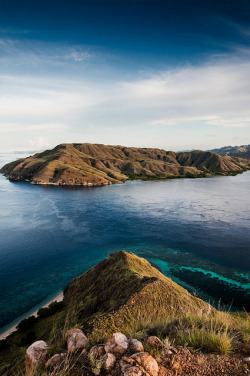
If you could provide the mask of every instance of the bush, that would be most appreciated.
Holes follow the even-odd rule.
[[[28,346],[32,344],[35,340],[36,339],[36,335],[34,331],[32,330],[30,331],[29,331],[24,335],[22,336],[18,345],[21,347],[24,346]]]
[[[64,303],[62,302],[53,302],[46,308],[40,308],[37,313],[38,317],[48,317],[59,311],[64,307]]]
[[[4,339],[2,340],[0,340],[0,351],[6,349],[7,345],[7,341]]]
[[[17,326],[17,330],[21,332],[24,332],[28,330],[32,327],[33,327],[33,326],[36,321],[36,320],[35,316],[31,316],[27,318],[26,318],[21,321],[20,322]]]
[[[193,347],[193,348],[201,350],[208,352],[217,352],[223,355],[227,354],[229,352],[233,349],[233,340],[226,331],[221,332],[209,331],[203,330],[191,330],[187,332],[181,334],[177,337],[177,341],[181,344]]]

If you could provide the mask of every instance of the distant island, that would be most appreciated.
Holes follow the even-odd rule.
[[[214,152],[220,155],[225,156],[233,156],[248,159],[250,160],[250,145],[243,145],[239,146],[226,146],[221,148],[209,150],[209,151]]]
[[[250,160],[245,159],[238,156],[223,156],[211,151],[203,151],[197,150],[189,152],[180,152],[166,151],[162,149],[152,148],[142,148],[83,143],[75,143],[73,144],[60,144],[53,149],[42,152],[26,158],[22,158],[7,164],[0,170],[9,180],[16,181],[27,181],[33,184],[47,184],[76,186],[98,186],[116,183],[122,183],[128,180],[134,180],[141,179],[146,180],[176,178],[192,178],[203,177],[209,175],[235,175],[250,169]]]

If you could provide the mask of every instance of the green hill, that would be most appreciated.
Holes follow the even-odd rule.
[[[50,308],[41,310],[38,319],[32,318],[23,320],[19,326],[19,330],[8,337],[6,341],[0,341],[0,364],[8,364],[12,367],[23,361],[25,350],[32,342],[39,339],[46,340],[54,349],[63,346],[61,340],[65,331],[76,326],[82,328],[90,337],[92,343],[100,342],[116,331],[121,331],[126,334],[136,332],[145,325],[155,325],[165,320],[193,312],[198,313],[202,312],[212,314],[216,311],[208,304],[193,296],[180,286],[164,275],[147,261],[131,253],[121,251],[111,255],[106,259],[82,275],[74,279],[65,291],[63,302],[53,304]]]
[[[242,159],[227,156],[223,157],[211,152],[196,151],[181,153],[176,153],[160,149],[146,148],[140,148],[117,146],[108,146],[100,144],[86,144],[63,144],[59,145],[52,150],[48,150],[44,152],[6,164],[0,171],[13,181],[28,181],[33,184],[79,185],[87,186],[98,185],[105,185],[115,183],[122,183],[129,179],[156,179],[186,177],[201,177],[207,174],[222,174],[227,175],[240,173],[250,168],[250,162]]]
[[[121,332],[134,338],[141,338],[148,333],[166,336],[166,334],[178,343],[187,343],[192,340],[192,346],[200,346],[201,334],[205,337],[203,346],[209,346],[222,352],[226,350],[222,346],[226,341],[226,349],[231,349],[230,329],[234,334],[238,331],[245,342],[249,341],[249,318],[243,320],[240,316],[235,318],[227,313],[221,313],[202,300],[192,295],[186,290],[165,276],[147,261],[131,253],[121,251],[113,254],[82,275],[74,279],[64,292],[63,302],[53,303],[47,308],[40,309],[38,318],[31,317],[22,321],[18,326],[18,330],[12,334],[5,340],[0,342],[0,374],[10,375],[19,374],[16,370],[24,368],[24,356],[27,347],[36,340],[44,340],[50,345],[50,355],[63,351],[65,347],[64,336],[67,330],[75,327],[80,328],[87,334],[90,346],[105,341],[113,332]],[[188,330],[192,330],[198,337],[189,337]]]

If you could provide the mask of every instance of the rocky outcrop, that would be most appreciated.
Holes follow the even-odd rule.
[[[205,152],[198,150],[189,152],[177,153],[160,149],[146,148],[138,148],[118,146],[110,146],[98,144],[61,144],[51,150],[36,154],[27,158],[12,162],[4,166],[0,171],[11,180],[18,181],[28,181],[33,184],[75,185],[88,186],[104,185],[124,182],[129,179],[152,179],[182,177],[200,177],[206,174],[236,174],[250,168],[250,161],[228,156],[224,157],[212,152]]]
[[[25,358],[26,371],[28,375],[32,373],[37,366],[45,362],[47,353],[48,347],[47,343],[41,340],[42,341],[38,341],[34,342],[31,346],[29,346],[26,352],[26,360]]]
[[[150,345],[152,353],[157,353],[157,361],[149,352],[145,351],[132,353],[132,342],[137,349],[142,346],[141,342],[136,339],[128,338],[121,333],[114,333],[105,344],[100,344],[93,346],[88,352],[86,348],[81,352],[77,353],[73,353],[66,350],[62,353],[54,355],[48,360],[47,357],[47,344],[42,341],[37,341],[27,349],[26,358],[26,365],[28,360],[30,365],[27,369],[27,375],[30,376],[36,374],[36,367],[39,366],[44,373],[49,376],[54,376],[66,370],[75,375],[95,376],[99,375],[106,376],[169,376],[181,375],[184,376],[197,375],[212,376],[221,374],[231,376],[240,376],[249,373],[250,367],[250,357],[236,355],[220,356],[212,354],[204,354],[197,352],[191,352],[186,347],[178,346],[171,346],[169,342],[162,342],[158,337],[154,336],[148,337],[144,339],[145,347]],[[125,353],[123,355],[119,347],[124,342],[129,344]],[[116,357],[112,352],[104,353],[105,349],[109,350],[111,346],[113,350],[119,348]]]
[[[90,368],[92,373],[96,375],[103,374],[111,374],[114,370],[114,375],[119,376],[157,376],[159,369],[157,361],[148,353],[144,351],[142,343],[136,339],[128,338],[123,334],[119,332],[112,335],[105,344],[100,344],[93,346],[88,353],[85,347],[87,344],[87,338],[80,329],[71,329],[66,333],[67,343],[67,349],[62,353],[53,355],[49,360],[47,354],[48,345],[43,341],[38,341],[32,344],[26,351],[26,364],[27,374],[31,375],[37,365],[43,365],[51,375],[53,375],[63,369],[66,364],[69,369],[74,369],[78,364],[82,364],[86,369]],[[154,336],[154,344],[158,343],[160,339]],[[82,350],[82,353],[78,352],[78,355],[75,355],[78,350]]]

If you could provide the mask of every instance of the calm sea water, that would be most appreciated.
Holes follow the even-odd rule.
[[[63,288],[76,276],[82,273],[113,252],[123,249],[133,252],[148,259],[164,273],[204,298],[216,304],[221,299],[222,304],[232,305],[237,309],[244,307],[250,311],[250,193],[250,171],[235,177],[219,177],[196,179],[180,179],[144,182],[140,181],[104,187],[88,188],[72,188],[49,186],[36,186],[25,183],[12,183],[0,175],[0,327],[4,326],[44,300],[50,295]],[[0,166],[17,156],[11,155],[0,155]]]

